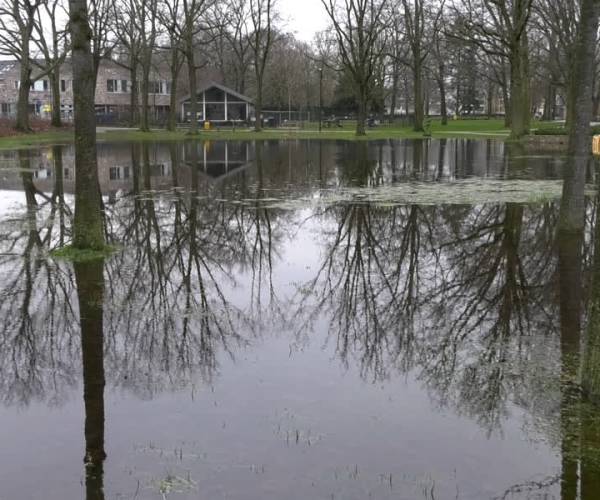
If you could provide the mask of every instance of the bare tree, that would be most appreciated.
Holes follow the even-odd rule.
[[[135,5],[135,9],[132,13],[139,26],[140,36],[140,63],[142,72],[141,91],[141,130],[147,132],[150,130],[149,119],[149,98],[150,74],[153,63],[153,54],[157,47],[157,43],[158,30],[157,26],[158,8],[158,0],[136,0]]]
[[[45,0],[1,0],[0,5],[0,54],[14,57],[20,64],[20,76],[16,123],[16,129],[23,132],[30,132],[29,111],[29,98],[30,88],[33,82],[32,77],[32,62],[30,52],[30,47],[39,7],[43,4]]]
[[[505,110],[511,115],[511,134],[513,138],[520,138],[529,132],[531,116],[530,93],[529,47],[527,30],[532,10],[533,0],[459,0],[459,6],[457,10],[457,17],[462,17],[463,24],[456,36],[468,38],[488,54],[504,58],[508,61],[510,68],[510,109]]]
[[[545,98],[545,104],[544,119],[553,119],[553,109],[556,98],[556,87],[561,88],[566,96],[566,121],[568,127],[573,121],[574,103],[572,94],[568,90],[573,88],[570,83],[574,68],[577,28],[579,16],[579,2],[570,2],[562,0],[538,0],[534,5],[535,20],[534,25],[544,38],[543,48],[546,56],[543,69],[547,87]]]
[[[177,28],[178,23],[181,13],[182,5],[180,0],[162,1],[159,7],[159,21],[166,29],[168,33],[168,45],[166,49],[168,52],[170,79],[170,103],[169,116],[166,128],[170,131],[175,131],[176,129],[178,108],[177,103],[177,93],[179,77],[184,62],[183,58],[181,33]]]
[[[361,136],[366,135],[365,126],[369,98],[378,63],[384,51],[385,46],[381,41],[381,37],[384,32],[382,28],[384,13],[387,6],[387,0],[321,0],[333,25],[333,29],[337,42],[342,68],[352,76],[358,107],[356,135]]]
[[[435,13],[432,5],[428,5],[425,0],[402,0],[405,22],[405,34],[410,51],[409,65],[413,72],[414,100],[415,116],[414,131],[424,131],[425,106],[424,81],[425,64],[432,47],[431,41],[440,28],[439,23],[444,7],[444,1],[441,2]],[[428,21],[432,21],[432,26],[428,26]]]
[[[110,0],[90,0],[89,5],[89,14],[88,19],[90,23],[91,33],[91,42],[94,71],[94,82],[97,78],[100,64],[103,59],[109,58],[117,39],[114,35],[115,17],[114,1]]]
[[[272,46],[274,37],[273,29],[274,9],[275,0],[250,0],[250,19],[249,28],[252,30],[248,37],[248,41],[253,57],[253,63],[256,81],[256,89],[255,112],[256,116],[255,125],[255,131],[262,131],[262,121],[263,87],[265,72]]]
[[[64,12],[64,4],[63,0],[51,0],[43,3],[43,9],[38,9],[37,21],[35,25],[35,30],[37,34],[35,41],[36,45],[43,55],[44,63],[41,67],[42,71],[47,73],[52,95],[52,101],[51,122],[54,127],[62,127],[61,110],[61,104],[60,69],[66,58],[69,49],[67,41],[67,31],[66,26],[59,24]],[[49,33],[44,31],[49,26]],[[50,43],[46,38],[50,37]],[[40,64],[34,61],[36,65]]]
[[[141,58],[142,46],[142,32],[144,28],[143,22],[144,22],[137,11],[137,0],[129,0],[115,6],[116,11],[114,29],[120,45],[124,49],[125,53],[117,57],[113,54],[112,59],[119,65],[129,70],[131,79],[130,98],[130,126],[138,125],[139,119],[139,70]]]
[[[182,42],[183,51],[187,64],[189,82],[190,100],[190,112],[191,116],[190,121],[189,134],[195,135],[198,131],[197,75],[197,71],[200,67],[197,61],[196,51],[198,38],[200,34],[208,28],[204,18],[213,3],[213,0],[182,0],[182,21],[177,24],[178,35]]]

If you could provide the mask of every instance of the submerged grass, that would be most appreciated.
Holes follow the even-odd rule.
[[[79,249],[70,245],[51,251],[50,256],[55,259],[73,262],[88,262],[109,257],[115,253],[119,252],[122,249],[118,246],[108,245],[104,248],[99,250],[85,249]]]

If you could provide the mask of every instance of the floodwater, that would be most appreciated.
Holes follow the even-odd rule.
[[[248,143],[101,144],[99,158],[108,239],[122,250],[103,261],[73,264],[49,256],[52,250],[70,242],[74,183],[73,150],[69,145],[0,154],[0,500],[135,499],[327,500],[400,499],[600,499],[600,410],[578,385],[595,371],[587,361],[600,320],[600,230],[594,165],[588,173],[585,233],[579,237],[558,234],[564,157],[532,153],[494,141],[436,140],[357,143],[311,141]]]

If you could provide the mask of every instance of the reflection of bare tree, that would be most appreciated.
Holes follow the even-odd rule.
[[[6,403],[26,404],[32,399],[60,400],[64,387],[72,386],[76,379],[75,370],[68,361],[75,349],[71,343],[73,312],[68,298],[73,287],[71,274],[68,269],[55,266],[45,258],[46,253],[66,238],[68,225],[65,220],[70,212],[65,204],[60,180],[51,196],[41,193],[34,185],[29,153],[22,150],[19,154],[20,172],[26,204],[24,218],[16,223],[7,223],[5,232],[0,235],[2,280],[0,288],[0,313],[4,319],[0,329],[0,393]],[[57,166],[57,175],[60,175],[60,153],[54,156]],[[58,237],[53,234],[58,213]]]
[[[86,469],[86,500],[103,500],[103,466],[106,455],[104,447],[104,389],[105,385],[104,362],[104,343],[103,320],[104,296],[104,259],[82,263],[74,263],[74,269],[79,307],[83,372],[83,380],[85,415],[85,456],[84,460]]]
[[[107,229],[110,240],[120,242],[126,249],[106,262],[105,360],[112,382],[147,396],[167,387],[187,382],[194,373],[200,373],[209,381],[218,368],[217,358],[221,351],[233,357],[236,347],[248,343],[257,323],[251,308],[257,301],[232,300],[232,293],[240,283],[249,285],[248,294],[263,292],[263,283],[268,283],[273,296],[272,274],[273,258],[283,233],[273,226],[273,214],[263,206],[251,206],[204,200],[200,195],[198,169],[192,169],[192,189],[186,192],[178,186],[178,170],[173,168],[174,187],[171,193],[156,194],[151,189],[152,167],[147,149],[136,146],[132,149],[134,186],[132,194],[107,207]],[[45,398],[53,383],[57,391],[75,384],[77,370],[72,361],[79,357],[79,349],[72,339],[78,329],[75,315],[70,308],[74,294],[74,278],[69,266],[58,265],[37,255],[44,243],[56,238],[46,238],[46,224],[37,229],[41,204],[25,169],[24,188],[28,201],[29,224],[18,232],[7,231],[5,243],[10,248],[25,248],[25,260],[14,256],[2,257],[4,280],[0,296],[8,298],[0,303],[0,308],[8,319],[0,329],[3,356],[11,360],[0,367],[3,397],[26,404],[34,397]],[[24,268],[8,267],[9,259],[14,259]]]
[[[391,367],[401,361],[407,369],[412,355],[413,317],[419,303],[421,280],[420,267],[424,261],[425,243],[431,240],[431,228],[428,219],[434,211],[414,206],[379,209],[366,204],[350,204],[327,209],[322,217],[332,217],[337,223],[327,237],[326,253],[323,264],[316,277],[302,288],[316,291],[315,302],[302,303],[301,315],[312,309],[312,320],[326,313],[330,318],[330,331],[335,333],[338,353],[346,364],[353,350],[359,355],[362,374],[379,378],[386,377]]]
[[[132,197],[122,200],[111,213],[111,224],[115,238],[125,243],[127,250],[107,263],[108,282],[114,299],[122,306],[107,311],[107,347],[112,354],[106,361],[115,363],[113,373],[119,373],[119,383],[143,393],[159,390],[165,384],[177,384],[189,378],[191,372],[200,371],[208,381],[217,369],[217,355],[220,350],[232,357],[236,346],[246,344],[251,338],[241,333],[254,331],[254,314],[229,300],[227,290],[237,287],[236,275],[247,272],[251,274],[250,294],[262,292],[265,276],[270,285],[272,264],[275,247],[270,215],[266,209],[204,200],[200,195],[199,164],[196,147],[190,149],[191,163],[191,189],[186,192],[180,188],[176,168],[173,173],[174,188],[170,194],[157,196],[151,191],[149,158],[146,150],[142,150],[139,174],[135,174],[142,189]]]
[[[326,252],[321,268],[314,279],[302,286],[303,296],[297,315],[312,318],[311,325],[322,315],[330,318],[329,331],[335,336],[338,353],[345,364],[354,355],[358,356],[362,374],[376,379],[386,377],[391,370],[416,368],[422,380],[438,394],[442,403],[451,404],[477,418],[490,431],[498,426],[510,400],[523,404],[534,404],[524,395],[522,378],[527,372],[535,342],[530,333],[533,328],[553,328],[552,292],[554,260],[552,230],[539,230],[556,221],[556,208],[550,205],[533,209],[518,205],[470,207],[411,207],[378,208],[368,204],[351,204],[329,208],[322,215],[327,227],[334,221],[333,230],[324,231]]]
[[[553,327],[551,300],[553,259],[552,235],[548,232],[536,232],[537,228],[546,223],[548,215],[546,208],[526,214],[524,206],[509,204],[505,206],[474,207],[461,229],[447,242],[442,245],[444,267],[441,271],[443,276],[431,297],[435,312],[432,325],[431,347],[426,350],[427,381],[443,393],[455,384],[459,390],[460,406],[465,410],[486,419],[484,426],[494,428],[505,411],[504,406],[508,400],[507,393],[518,394],[518,373],[526,366],[531,328]]]

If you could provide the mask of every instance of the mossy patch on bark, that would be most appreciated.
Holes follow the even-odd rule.
[[[70,245],[52,251],[49,256],[55,259],[73,262],[87,262],[107,258],[121,250],[119,246],[107,245],[101,249],[80,249]]]

